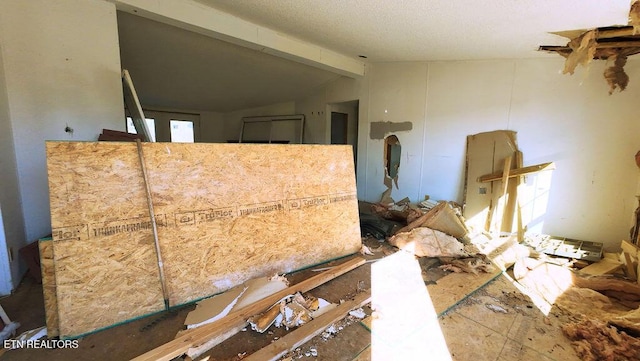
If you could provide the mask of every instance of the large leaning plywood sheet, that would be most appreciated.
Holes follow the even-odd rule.
[[[466,173],[465,188],[464,213],[467,223],[477,230],[483,230],[490,231],[487,222],[490,213],[497,203],[500,196],[502,181],[495,181],[487,183],[478,182],[478,177],[503,170],[505,158],[515,155],[517,150],[516,137],[516,131],[499,130],[467,136]],[[510,223],[511,217],[507,216],[507,221],[502,224],[506,229],[511,227]],[[511,169],[516,165],[513,161]]]
[[[169,305],[173,306],[186,303],[224,291],[251,278],[290,271],[355,252],[361,247],[352,153],[349,146],[227,144],[143,143],[142,147],[157,227],[157,233]],[[61,335],[76,335],[163,309],[162,285],[137,146],[130,143],[50,143],[47,147],[60,329]]]

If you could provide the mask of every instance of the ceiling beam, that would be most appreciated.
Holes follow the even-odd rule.
[[[611,29],[599,30],[597,34],[597,39],[614,38],[619,37],[632,36],[636,35],[633,26],[626,26],[624,27],[615,28]]]
[[[228,42],[332,72],[353,78],[362,77],[365,73],[366,64],[361,61],[313,44],[297,39],[247,21],[192,0],[157,1],[139,0],[108,0],[115,4],[118,10],[126,12]]]
[[[636,47],[640,47],[640,41],[618,41],[614,42],[600,42],[596,43],[596,48],[621,48]]]

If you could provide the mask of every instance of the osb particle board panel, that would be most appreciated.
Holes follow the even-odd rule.
[[[57,143],[47,142],[47,161],[48,171],[59,328],[62,337],[76,336],[138,317],[163,310],[164,305],[142,175],[134,143],[113,143],[108,146],[101,143]]]
[[[355,252],[361,247],[352,153],[349,146],[227,144],[143,143],[143,148],[151,191],[170,306],[179,305],[223,291],[254,277],[290,271]],[[47,145],[52,218],[61,333],[75,335],[143,315],[163,308],[163,299],[143,179],[135,143],[51,143]],[[96,305],[106,305],[96,318]]]
[[[509,156],[514,156],[517,149],[516,138],[516,131],[499,130],[467,136],[466,163],[466,170],[464,215],[468,223],[477,229],[489,230],[486,223],[489,212],[490,206],[497,203],[502,181],[496,181],[483,183],[477,182],[477,177],[503,170],[504,159]],[[510,230],[510,223],[506,222],[502,225]],[[515,167],[515,161],[513,161],[511,169]],[[506,217],[508,222],[513,217]]]
[[[56,295],[56,284],[55,280],[52,241],[48,240],[40,240],[38,244],[39,249],[43,290],[44,305],[46,318],[47,336],[52,337],[58,336],[58,313]]]

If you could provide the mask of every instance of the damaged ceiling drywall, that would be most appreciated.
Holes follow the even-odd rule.
[[[540,46],[538,50],[557,53],[566,58],[563,74],[573,74],[578,64],[587,67],[592,60],[606,60],[609,65],[604,72],[604,77],[609,87],[609,95],[617,89],[621,91],[625,90],[629,82],[629,78],[624,69],[628,56],[640,53],[640,2],[635,0],[630,9],[628,26],[622,26],[601,27],[594,29],[587,29],[556,32],[552,33],[570,39],[566,46]]]

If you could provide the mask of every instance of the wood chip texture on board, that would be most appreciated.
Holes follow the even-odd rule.
[[[52,337],[58,336],[58,314],[56,294],[56,284],[54,271],[53,252],[53,242],[45,240],[42,240],[38,243],[41,262],[41,267],[43,291],[44,305],[46,318],[47,336]]]
[[[221,292],[252,278],[290,271],[358,251],[361,244],[352,153],[350,146],[227,144],[142,143],[157,226],[170,307],[186,303]],[[55,268],[61,335],[77,335],[165,309],[143,178],[136,146],[131,143],[47,142],[47,151]]]

